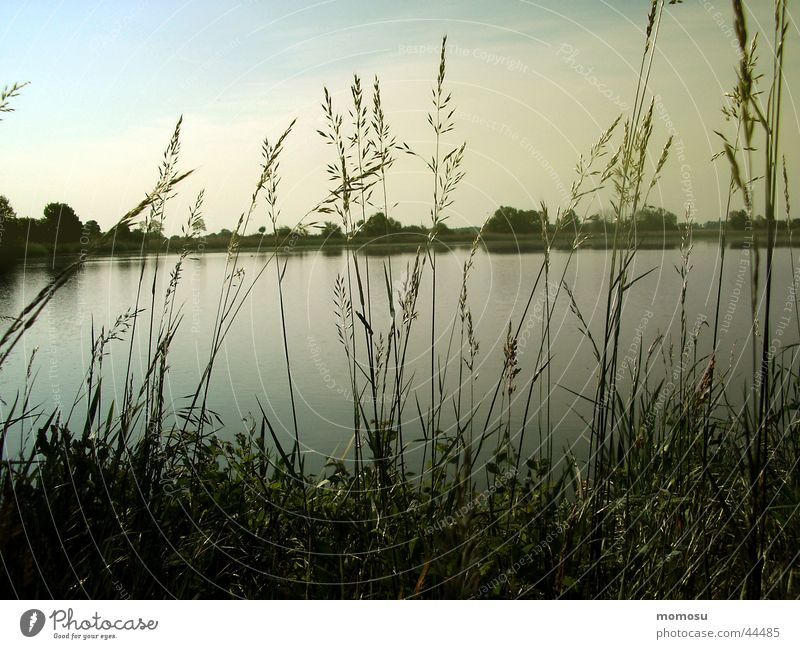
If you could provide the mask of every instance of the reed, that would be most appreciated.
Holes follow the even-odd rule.
[[[182,312],[176,294],[203,232],[203,192],[189,206],[180,250],[169,268],[163,249],[141,261],[135,303],[112,324],[93,332],[89,370],[71,408],[51,412],[31,400],[37,358],[31,357],[25,384],[4,402],[0,430],[0,554],[3,560],[2,594],[26,598],[199,597],[480,597],[589,598],[799,597],[797,574],[800,502],[797,347],[769,348],[778,190],[782,175],[787,226],[791,226],[786,166],[780,148],[783,51],[787,32],[786,3],[776,1],[771,80],[766,104],[760,99],[756,41],[748,36],[744,2],[733,0],[734,18],[741,51],[738,80],[723,112],[734,133],[720,135],[731,178],[725,213],[739,194],[752,216],[756,183],[763,183],[767,221],[764,275],[752,264],[753,381],[733,388],[718,356],[727,228],[722,216],[714,321],[693,323],[685,305],[693,287],[691,218],[681,230],[677,336],[639,334],[631,350],[622,343],[627,294],[650,270],[634,270],[641,239],[635,221],[669,161],[670,139],[655,147],[650,81],[666,1],[652,0],[647,17],[645,43],[631,115],[616,119],[579,161],[565,206],[541,206],[542,259],[518,320],[508,319],[500,366],[488,393],[475,390],[483,355],[473,319],[472,276],[480,271],[483,228],[465,256],[449,329],[435,315],[446,295],[437,290],[437,240],[463,177],[464,145],[453,140],[455,100],[447,88],[444,38],[429,115],[432,151],[425,155],[397,141],[384,111],[378,78],[366,95],[359,76],[353,76],[346,120],[325,88],[321,136],[330,147],[329,192],[284,236],[279,233],[280,158],[294,123],[273,140],[265,138],[255,188],[231,235],[205,364],[193,395],[174,405],[166,394],[171,344],[181,333]],[[346,239],[345,268],[332,283],[332,320],[346,362],[353,414],[351,442],[315,475],[304,460],[303,427],[296,414],[291,337],[292,304],[284,290],[290,250],[319,214],[338,217]],[[284,430],[263,409],[224,435],[209,395],[218,355],[234,321],[269,269],[274,275],[291,420]],[[355,245],[369,207],[389,215],[393,164],[398,155],[409,155],[428,170],[432,183],[429,233],[400,277],[387,256],[378,275]],[[592,394],[575,394],[591,413],[584,419],[590,454],[585,459],[556,450],[550,399],[555,390],[553,318],[565,303],[595,358],[597,382]],[[591,235],[586,226],[593,201],[609,195],[614,210],[602,322],[585,318],[567,280],[572,261]],[[180,180],[180,120],[167,145],[154,189],[119,224],[145,218],[145,231],[160,231]],[[81,267],[83,257],[58,273],[0,336],[0,369],[61,286]],[[240,259],[240,238],[261,213],[272,227],[271,248],[251,272]],[[127,370],[121,402],[115,402],[106,382],[104,360],[111,346],[127,346]],[[544,305],[537,336],[523,354],[521,334],[539,297]],[[418,340],[426,340],[425,377],[418,378],[408,352]],[[563,269],[554,271],[550,251],[566,237],[571,243]],[[0,111],[6,113],[22,85],[3,90]],[[19,457],[7,452],[11,437],[29,441]],[[430,309],[430,329],[419,330],[420,313]],[[763,139],[763,171],[754,159]],[[701,352],[703,336],[711,337],[710,354]],[[379,311],[377,296],[385,291],[386,311]]]

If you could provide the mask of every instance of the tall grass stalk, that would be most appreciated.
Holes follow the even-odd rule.
[[[752,218],[756,185],[763,182],[768,222],[764,277],[752,266],[753,378],[743,404],[726,383],[734,376],[718,359],[727,227],[723,218],[711,351],[704,354],[705,323],[691,320],[688,304],[693,289],[691,218],[682,229],[681,256],[671,280],[679,284],[677,332],[639,333],[626,351],[626,299],[651,269],[638,268],[637,214],[648,202],[669,159],[670,138],[653,153],[655,114],[649,85],[666,1],[650,3],[633,110],[613,123],[579,161],[565,205],[539,208],[543,253],[518,317],[507,319],[500,369],[488,380],[473,314],[473,276],[481,269],[484,227],[464,256],[450,331],[441,324],[440,231],[460,187],[467,148],[450,142],[455,107],[446,83],[446,42],[443,38],[429,119],[433,152],[425,156],[397,142],[387,122],[377,77],[368,100],[356,75],[349,91],[349,121],[335,109],[332,93],[324,89],[322,137],[331,150],[330,191],[282,237],[278,204],[281,154],[294,122],[275,140],[265,139],[256,187],[234,227],[224,264],[205,364],[193,392],[174,413],[167,392],[171,350],[183,322],[178,290],[203,230],[203,193],[190,204],[179,253],[170,268],[163,250],[141,262],[135,303],[108,326],[92,327],[91,361],[73,406],[51,412],[33,402],[34,353],[20,391],[0,404],[0,553],[4,568],[1,592],[26,597],[640,597],[796,597],[800,446],[796,413],[800,390],[795,348],[769,349],[775,259],[783,54],[787,20],[785,1],[776,2],[772,85],[763,106],[757,88],[756,46],[747,34],[744,3],[732,3],[741,57],[737,85],[725,112],[736,133],[722,141],[732,174],[725,214],[739,195]],[[305,463],[303,419],[295,406],[296,349],[290,344],[292,310],[285,283],[291,249],[316,214],[336,214],[347,238],[342,271],[333,282],[333,318],[347,369],[354,432],[347,448],[314,474]],[[216,361],[234,322],[273,263],[289,408],[283,427],[260,409],[223,435],[211,388]],[[390,173],[397,153],[413,154],[433,181],[429,231],[399,277],[388,256],[378,277],[355,245],[370,208],[393,214]],[[554,393],[562,388],[551,369],[558,338],[552,319],[567,305],[596,365],[597,384],[591,393],[575,392],[575,410],[584,420],[589,456],[555,449]],[[594,204],[610,196],[614,219],[601,322],[586,317],[567,278],[589,234],[585,227]],[[180,120],[166,150],[154,191],[119,221],[123,226],[145,215],[145,236],[155,238],[167,221],[179,181]],[[57,274],[0,336],[0,368],[81,263],[78,259]],[[264,205],[275,245],[259,257],[252,271],[241,262],[239,243]],[[104,359],[113,345],[127,348],[122,401],[110,398]],[[544,290],[538,336],[523,348],[521,336]],[[553,242],[569,234],[573,243],[556,272]],[[765,174],[758,173],[754,151],[763,138]],[[784,203],[789,220],[788,173],[783,164]],[[423,375],[410,351],[423,344]],[[2,113],[21,85],[2,92]],[[11,456],[9,442],[27,439],[19,456]],[[430,328],[415,325],[429,308]],[[377,307],[385,289],[386,313]]]

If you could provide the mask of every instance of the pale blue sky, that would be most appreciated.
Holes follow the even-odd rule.
[[[198,168],[174,205],[173,232],[196,192],[205,187],[209,228],[231,227],[246,204],[257,174],[261,139],[266,135],[276,137],[292,117],[300,118],[283,163],[283,221],[292,222],[324,195],[327,150],[317,135],[323,86],[327,85],[344,111],[351,74],[358,71],[367,87],[374,73],[382,78],[385,107],[397,137],[426,152],[431,138],[424,119],[438,63],[437,48],[443,33],[449,37],[449,81],[457,108],[454,140],[467,140],[466,179],[453,208],[453,225],[479,224],[499,203],[531,208],[543,200],[556,207],[571,182],[575,160],[632,100],[648,4],[647,0],[571,0],[532,2],[354,2],[350,0],[292,3],[267,0],[238,2],[7,2],[0,6],[0,83],[31,81],[0,128],[0,189],[22,215],[39,216],[47,201],[68,201],[84,220],[94,218],[107,228],[152,185],[160,155],[178,115],[184,114],[183,166]],[[712,130],[725,128],[720,112],[722,93],[732,85],[736,60],[728,1],[689,0],[667,9],[651,89],[661,95],[653,154],[657,156],[670,122],[682,156],[674,155],[655,201],[680,214],[691,200],[701,221],[716,218],[727,181],[725,164],[708,162],[718,146]],[[419,163],[403,158],[390,181],[391,200],[401,203],[394,214],[407,224],[425,221],[430,183]],[[797,169],[800,125],[792,93],[797,87],[800,40],[794,23],[787,58],[785,142],[790,169]],[[771,1],[762,0],[750,26],[768,28]]]

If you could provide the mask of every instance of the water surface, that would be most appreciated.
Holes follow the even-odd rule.
[[[571,447],[579,456],[586,451],[584,418],[591,415],[591,404],[579,395],[594,397],[598,363],[565,291],[559,289],[562,277],[597,342],[602,339],[611,252],[603,250],[582,250],[574,254],[554,251],[547,284],[542,276],[531,300],[530,293],[542,266],[543,253],[478,252],[470,278],[468,301],[480,343],[475,390],[478,399],[490,399],[503,364],[508,322],[516,329],[530,300],[519,341],[519,361],[522,371],[512,413],[517,430],[521,425],[527,391],[523,387],[535,370],[544,333],[542,325],[548,303],[553,310],[550,332],[548,390],[543,380],[533,391],[524,447],[528,453],[537,450],[540,430],[549,419],[558,452]],[[67,411],[85,384],[92,338],[135,304],[143,262],[144,278],[139,307],[146,309],[133,339],[134,374],[140,377],[146,363],[148,342],[145,325],[150,314],[150,287],[157,262],[152,258],[94,258],[58,292],[0,373],[4,413],[23,383],[29,358],[36,349],[34,399],[46,409],[58,406]],[[346,449],[352,435],[353,411],[347,360],[335,327],[333,287],[337,275],[347,276],[346,252],[299,252],[285,257],[284,294],[289,351],[299,428],[305,452],[318,458]],[[225,422],[224,436],[243,429],[243,421],[264,407],[279,435],[289,442],[293,429],[274,263],[268,266],[241,310],[223,345],[211,383],[209,405]],[[666,337],[657,359],[680,358],[681,287],[680,250],[641,250],[631,271],[632,277],[651,271],[627,293],[620,342],[623,360],[618,375],[621,387],[640,356],[662,335]],[[187,405],[208,358],[210,338],[226,268],[226,253],[207,253],[187,262],[176,300],[182,305],[183,323],[171,349],[168,394],[173,410]],[[752,375],[751,354],[750,253],[730,249],[723,278],[717,367],[731,380],[731,397],[736,398]],[[434,321],[436,359],[449,395],[455,393],[459,370],[459,334],[458,303],[463,263],[470,250],[458,248],[437,254],[437,283]],[[700,242],[692,251],[684,309],[687,330],[699,332],[697,354],[692,346],[687,358],[692,361],[710,351],[719,263],[717,246]],[[418,301],[418,314],[408,354],[413,390],[402,417],[410,444],[420,433],[414,394],[424,407],[430,396],[431,282],[427,270]],[[377,335],[388,330],[389,314],[384,269],[391,270],[395,299],[414,260],[413,253],[361,256],[361,263],[368,267],[372,327]],[[777,349],[798,342],[789,248],[776,250],[772,331],[768,332]],[[18,267],[0,277],[0,314],[13,317],[48,281],[55,272],[44,262]],[[111,342],[104,360],[106,407],[123,393],[130,339]],[[270,256],[259,253],[241,253],[246,283],[261,270]],[[160,258],[156,293],[163,295],[175,257]],[[442,429],[452,425],[453,401],[449,397],[442,412]],[[76,410],[71,421],[80,421],[82,411]],[[443,363],[449,346],[451,362]]]

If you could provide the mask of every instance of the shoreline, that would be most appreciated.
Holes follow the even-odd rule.
[[[349,242],[342,238],[323,239],[318,236],[301,237],[279,246],[281,254],[292,254],[315,252],[337,254],[346,249],[352,249],[369,254],[388,254],[413,252],[427,241],[427,235],[402,233],[379,238],[355,238]],[[545,246],[539,235],[517,236],[485,232],[478,247],[488,252],[503,253],[519,253],[543,251]],[[136,258],[157,253],[166,254],[180,249],[181,238],[174,237],[160,246],[152,245],[144,249],[137,243],[125,241],[97,248],[90,256],[97,258]],[[70,244],[57,252],[37,246],[34,251],[18,251],[0,256],[0,272],[31,261],[71,259],[83,252]],[[766,231],[734,231],[727,234],[726,249],[766,248]],[[637,248],[644,250],[675,249],[681,246],[681,233],[661,233],[649,232],[642,235]],[[239,251],[248,253],[272,252],[276,246],[272,236],[248,235],[239,240]],[[458,233],[438,237],[432,245],[439,250],[472,247],[475,236]],[[607,250],[613,248],[613,239],[597,234],[588,233],[577,249]],[[228,250],[228,238],[213,234],[200,240],[199,252],[224,252]],[[698,229],[692,231],[692,241],[719,243],[719,232]],[[558,235],[551,242],[551,249],[567,251],[573,248],[575,237]],[[775,235],[775,248],[800,247],[784,230]]]

